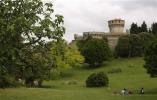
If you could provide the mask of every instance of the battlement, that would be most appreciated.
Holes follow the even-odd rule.
[[[123,33],[125,24],[125,21],[120,19],[116,19],[108,21],[108,25],[111,33]]]

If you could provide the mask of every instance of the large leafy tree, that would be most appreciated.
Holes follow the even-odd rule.
[[[49,59],[50,58],[42,55],[48,55],[47,49],[48,51],[51,46],[47,44],[50,42],[57,42],[61,40],[63,35],[65,31],[64,27],[62,26],[63,20],[63,16],[53,14],[54,11],[52,7],[53,7],[52,3],[44,3],[40,0],[0,0],[0,69],[5,68],[10,75],[10,76],[15,77],[20,77],[24,79],[28,85],[32,86],[35,79],[38,79],[45,75],[45,72],[41,71],[41,70],[45,69],[47,70],[49,68],[44,68],[42,67],[47,67],[46,63],[48,63]],[[51,64],[48,66],[51,67]]]
[[[147,69],[147,73],[149,73],[151,77],[157,77],[157,39],[153,41],[148,45],[148,46],[145,52],[145,56],[144,57],[145,63],[144,67]]]
[[[97,39],[93,38],[93,39],[91,38],[89,39],[87,40],[89,41],[86,41],[84,46],[83,47],[81,51],[82,54],[85,58],[85,62],[87,63],[92,67],[94,67],[98,65],[101,65],[104,61],[109,60],[109,59],[111,56],[111,52],[108,45],[107,41],[103,39]]]

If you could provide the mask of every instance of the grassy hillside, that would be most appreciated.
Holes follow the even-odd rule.
[[[146,74],[146,70],[143,67],[144,61],[140,58],[132,58],[128,59],[117,59],[107,63],[106,66],[101,67],[97,69],[91,69],[93,70],[85,69],[71,69],[66,71],[65,76],[70,76],[59,80],[52,81],[46,82],[44,83],[45,87],[46,88],[16,88],[0,90],[0,100],[157,100],[157,78],[151,78]],[[109,78],[109,82],[110,84],[108,88],[86,88],[85,85],[85,81],[86,79],[91,73],[101,71],[108,72],[116,69],[121,69],[122,71],[123,72],[108,74]],[[119,92],[122,88],[127,88],[135,93],[135,94],[128,96],[123,96],[112,94],[116,91]],[[140,88],[141,88],[144,87],[146,93],[143,95],[141,95],[137,93]],[[70,84],[68,83],[73,82],[77,84]]]

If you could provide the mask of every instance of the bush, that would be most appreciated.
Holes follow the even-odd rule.
[[[107,88],[109,81],[109,80],[106,74],[102,72],[98,72],[100,73],[94,73],[89,76],[86,81],[86,87],[101,87],[106,86]]]

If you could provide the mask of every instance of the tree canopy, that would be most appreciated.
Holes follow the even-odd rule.
[[[94,67],[98,65],[101,65],[104,61],[109,60],[109,59],[111,56],[111,52],[110,50],[107,42],[106,39],[99,39],[91,38],[87,40],[86,41],[83,47],[82,48],[81,52],[82,54],[85,58],[85,62],[89,64],[90,64],[91,68],[92,66]]]
[[[54,15],[53,4],[51,3],[44,3],[40,0],[1,0],[0,3],[0,68],[1,70],[5,69],[8,74],[16,79],[20,78],[24,79],[26,84],[29,86],[34,86],[33,81],[36,80],[43,80],[45,75],[47,75],[47,70],[48,70],[52,67],[53,63],[49,54],[50,46],[51,48],[50,42],[57,42],[61,40],[63,35],[66,29],[62,26],[63,22],[63,16],[59,15]]]
[[[137,34],[143,32],[148,32],[148,30],[147,25],[145,21],[143,21],[143,22],[140,27],[139,25],[138,27],[137,23],[133,23],[131,24],[130,33],[133,34]]]

